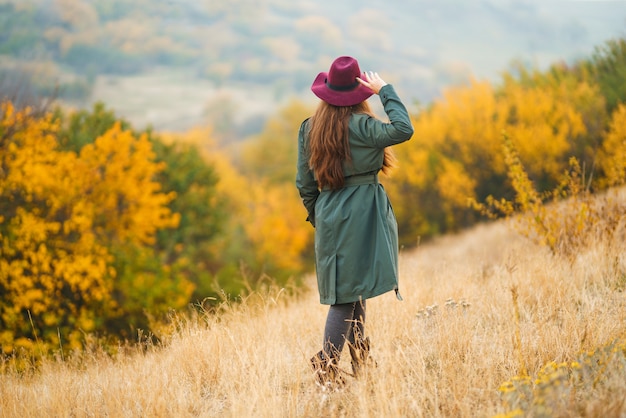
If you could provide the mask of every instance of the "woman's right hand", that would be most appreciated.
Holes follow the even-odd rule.
[[[359,77],[356,78],[358,82],[365,86],[369,88],[376,94],[378,94],[381,88],[387,84],[378,74],[377,72],[373,72],[364,72],[366,80]]]

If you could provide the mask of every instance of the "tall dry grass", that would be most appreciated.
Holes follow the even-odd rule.
[[[522,414],[504,404],[501,384],[521,375],[536,376],[548,362],[569,362],[624,335],[626,328],[626,306],[623,291],[626,286],[626,254],[624,246],[595,244],[571,260],[558,259],[546,249],[516,235],[503,221],[478,227],[457,236],[445,237],[411,252],[401,253],[401,291],[405,300],[399,303],[391,293],[368,301],[367,331],[372,341],[372,355],[379,364],[360,381],[349,378],[345,389],[331,393],[322,392],[314,383],[308,360],[320,347],[327,308],[319,304],[315,288],[294,297],[275,289],[248,297],[242,304],[224,305],[218,314],[191,319],[179,317],[177,329],[162,345],[142,349],[129,347],[114,359],[94,348],[68,359],[46,360],[36,369],[17,372],[5,363],[0,382],[0,416],[5,417],[251,417],[485,417],[501,414]],[[604,377],[613,381],[591,386],[588,394],[578,392],[546,416],[626,416],[626,406],[615,400],[626,396],[626,380],[623,373]],[[347,351],[342,359],[342,367],[350,369]]]

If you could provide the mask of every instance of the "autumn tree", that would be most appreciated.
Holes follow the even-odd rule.
[[[215,287],[215,277],[231,263],[240,263],[226,254],[229,240],[225,239],[229,215],[239,210],[229,207],[229,197],[221,187],[220,172],[227,173],[226,168],[218,170],[215,165],[229,162],[224,159],[210,159],[206,152],[214,153],[212,129],[197,128],[183,134],[154,133],[150,128],[135,135],[145,134],[152,146],[156,160],[164,168],[155,176],[165,193],[173,193],[176,197],[169,202],[168,207],[174,213],[180,214],[180,221],[177,227],[158,231],[150,253],[144,248],[125,248],[116,259],[125,260],[123,269],[130,278],[145,263],[150,265],[154,276],[169,280],[168,274],[183,278],[193,284],[193,291],[189,303],[196,303],[208,297],[216,297],[220,290]],[[81,110],[68,115],[61,113],[57,115],[61,123],[60,139],[65,149],[78,150],[118,122],[127,129],[132,129],[129,123],[119,118],[102,103],[96,103],[91,111]],[[137,256],[125,256],[136,252]]]
[[[600,167],[603,175],[600,181],[601,186],[606,187],[612,187],[624,185],[626,182],[626,104],[620,104],[614,111],[604,140],[598,158]]]
[[[131,130],[132,128],[129,122],[116,116],[114,111],[107,108],[103,102],[96,102],[91,110],[82,109],[72,112],[67,112],[58,107],[54,111],[53,115],[54,119],[58,121],[59,128],[58,135],[60,148],[67,151],[80,152],[83,146],[93,143],[97,137],[103,134],[117,123],[125,130]]]
[[[569,156],[575,156],[591,165],[599,142],[599,137],[589,135],[590,128],[597,134],[596,121],[604,117],[604,102],[596,86],[577,79],[567,72],[554,69],[547,73],[519,68],[516,74],[506,73],[500,86],[493,87],[489,82],[473,81],[468,85],[452,88],[414,119],[415,133],[412,140],[396,148],[401,169],[394,173],[389,186],[395,205],[401,232],[401,241],[411,246],[420,237],[436,235],[471,225],[478,219],[467,204],[469,198],[484,199],[487,195],[510,196],[510,184],[507,178],[500,138],[503,132],[507,133],[514,144],[529,173],[535,180],[540,191],[555,186],[561,173],[567,167]]]
[[[234,160],[247,182],[247,187],[238,193],[245,193],[248,203],[241,216],[241,228],[255,253],[247,255],[255,271],[283,280],[297,276],[311,268],[311,262],[313,230],[305,220],[306,215],[294,184],[297,154],[297,131],[304,119],[310,115],[311,109],[299,102],[293,102],[286,106],[275,116],[269,119],[261,133],[245,142],[239,158]]]
[[[240,156],[235,159],[238,167],[245,176],[255,178],[262,178],[274,184],[283,183],[291,183],[295,177],[295,163],[297,156],[297,132],[300,125],[311,113],[311,109],[300,102],[294,101],[284,107],[274,116],[268,119],[263,129],[259,134],[249,138],[239,152]]]
[[[214,297],[219,290],[214,288],[214,276],[230,261],[224,257],[223,242],[226,231],[224,226],[228,220],[229,215],[227,197],[218,190],[221,175],[212,164],[203,157],[200,147],[193,143],[178,140],[167,143],[161,140],[154,140],[153,145],[159,161],[165,162],[165,167],[158,177],[164,191],[175,193],[177,197],[171,201],[169,206],[172,211],[180,214],[180,222],[176,228],[158,231],[154,249],[160,256],[160,261],[194,284],[194,292],[190,301],[195,303],[209,297]]]
[[[138,137],[116,124],[93,142],[82,147],[79,153],[61,150],[58,143],[59,124],[49,115],[41,118],[30,117],[28,109],[16,111],[10,102],[4,102],[0,110],[0,147],[1,151],[0,192],[0,298],[1,347],[3,353],[10,353],[20,346],[31,350],[38,341],[43,351],[52,348],[75,348],[80,346],[84,334],[109,331],[120,333],[121,329],[110,329],[111,320],[123,318],[138,319],[137,327],[146,323],[144,310],[162,311],[168,307],[181,307],[193,290],[193,285],[186,280],[171,280],[163,290],[157,287],[147,266],[126,279],[133,282],[125,288],[119,258],[120,250],[130,245],[137,249],[153,245],[158,229],[176,227],[180,218],[167,207],[175,195],[163,193],[154,176],[164,167],[155,161],[151,145],[146,135]],[[149,293],[155,302],[152,306],[146,306],[143,299]],[[132,306],[129,300],[141,303],[141,309]],[[134,296],[130,290],[144,294]]]

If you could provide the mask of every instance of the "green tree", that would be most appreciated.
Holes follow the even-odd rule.
[[[159,231],[154,249],[161,255],[164,263],[193,282],[196,287],[192,297],[194,302],[216,294],[217,290],[213,288],[213,275],[227,264],[221,250],[221,240],[224,233],[223,225],[229,215],[224,196],[217,191],[219,177],[214,167],[202,157],[198,146],[180,141],[168,144],[155,140],[153,144],[159,160],[164,162],[166,166],[159,176],[159,180],[165,191],[175,193],[176,197],[170,204],[171,210],[180,214],[180,223],[176,229]]]
[[[612,113],[619,104],[626,102],[626,70],[626,38],[608,40],[604,46],[597,47],[592,57],[587,61],[587,65],[598,84],[602,93],[606,100],[606,105],[608,113]]]
[[[103,134],[108,130],[116,123],[120,123],[122,128],[125,130],[131,129],[130,123],[117,117],[113,110],[107,109],[103,102],[98,102],[93,105],[92,111],[82,110],[72,112],[68,114],[59,108],[55,109],[55,117],[59,122],[60,127],[59,134],[59,142],[62,149],[78,152],[86,145],[94,142],[95,138]]]

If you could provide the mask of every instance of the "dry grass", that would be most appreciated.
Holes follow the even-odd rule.
[[[226,417],[487,417],[506,412],[499,386],[526,371],[534,377],[547,362],[571,362],[580,355],[626,334],[624,290],[626,265],[624,247],[611,249],[599,244],[572,261],[558,260],[546,250],[516,236],[504,223],[496,223],[442,239],[401,256],[401,290],[405,301],[398,302],[391,293],[369,301],[367,328],[378,367],[370,370],[365,380],[349,380],[344,390],[324,394],[315,385],[307,361],[319,348],[327,308],[319,305],[314,289],[294,298],[273,290],[264,295],[252,295],[242,305],[224,306],[220,315],[202,317],[200,321],[180,319],[177,331],[160,347],[150,347],[144,352],[132,348],[113,359],[95,349],[73,359],[44,361],[39,370],[20,374],[5,365],[0,384],[0,416],[25,418],[46,416],[175,417],[219,416]],[[591,399],[623,399],[626,387],[623,373],[604,393],[598,392],[576,412],[560,409],[555,416],[625,416],[626,405],[614,402],[595,403]],[[347,352],[341,365],[349,369]]]

